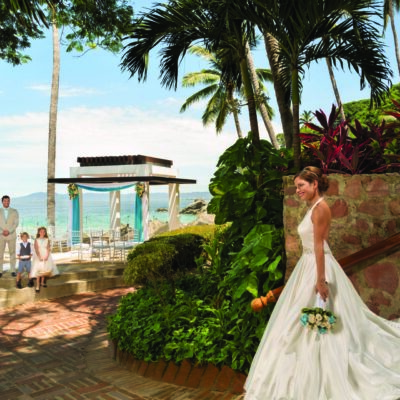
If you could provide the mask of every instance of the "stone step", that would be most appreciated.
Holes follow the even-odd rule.
[[[66,282],[72,280],[83,280],[100,278],[106,276],[118,276],[122,275],[125,267],[124,265],[110,265],[104,266],[100,265],[96,267],[85,267],[84,264],[80,270],[78,265],[73,269],[64,271],[62,266],[59,267],[60,275],[48,279],[48,286],[57,283]],[[6,272],[0,280],[0,289],[11,289],[15,288],[16,282],[16,278],[11,276],[10,272]],[[24,273],[22,278],[23,286],[27,285],[28,281],[26,273]]]
[[[93,292],[101,290],[126,286],[122,277],[124,266],[106,267],[92,268],[84,269],[80,271],[75,268],[73,271],[64,271],[61,275],[47,279],[47,288],[41,288],[40,292],[36,294],[35,287],[29,288],[27,285],[28,281],[26,277],[22,281],[23,288],[18,290],[15,286],[15,278],[8,277],[7,279],[1,278],[2,287],[0,287],[0,308],[12,307],[21,304],[25,304],[48,299],[52,299],[87,292]]]

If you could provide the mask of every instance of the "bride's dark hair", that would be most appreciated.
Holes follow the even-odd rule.
[[[320,168],[312,166],[307,166],[309,167],[306,167],[301,171],[296,174],[295,177],[296,178],[298,177],[310,183],[313,183],[314,181],[318,181],[318,190],[321,194],[327,191],[329,187],[329,181],[326,175],[323,174]]]

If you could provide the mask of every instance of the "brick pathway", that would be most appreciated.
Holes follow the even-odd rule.
[[[88,293],[0,310],[0,400],[52,399],[51,400],[73,399],[164,400],[238,400],[242,398],[228,393],[214,392],[187,388],[155,381],[133,374],[117,364],[111,357],[107,344],[106,321],[105,316],[114,311],[120,297],[132,289],[123,288],[94,293]]]

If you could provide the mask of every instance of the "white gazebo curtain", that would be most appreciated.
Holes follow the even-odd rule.
[[[148,237],[147,227],[149,218],[148,211],[148,185],[145,185],[146,189],[140,197],[136,192],[135,201],[135,217],[134,219],[135,223],[134,228],[138,233],[139,241],[145,241]],[[75,184],[79,189],[83,189],[91,191],[102,192],[120,191],[135,186],[136,182],[129,182],[122,185],[119,183],[104,183],[82,184]],[[71,208],[70,231],[81,232],[80,204],[79,195],[71,199]],[[77,241],[74,236],[70,239]]]

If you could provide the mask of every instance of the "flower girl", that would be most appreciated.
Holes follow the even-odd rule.
[[[50,243],[48,238],[47,229],[44,227],[39,227],[37,233],[36,238],[34,244],[35,253],[33,259],[31,278],[36,278],[36,292],[40,292],[40,286],[47,287],[45,278],[48,277],[60,274],[55,264],[51,255]]]

